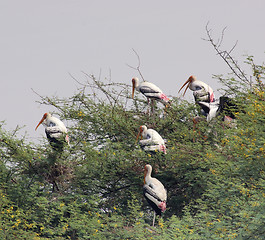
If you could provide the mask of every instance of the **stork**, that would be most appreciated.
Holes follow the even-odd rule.
[[[139,142],[139,143],[144,150],[147,151],[155,152],[156,151],[164,152],[166,155],[166,149],[165,142],[164,140],[156,130],[152,129],[146,129],[148,128],[144,125],[140,126],[136,141],[137,143],[139,136],[141,139]]]
[[[186,84],[187,86],[183,94],[183,96],[184,96],[188,88],[193,91],[193,95],[195,99],[196,102],[202,101],[203,102],[214,102],[215,100],[213,91],[211,87],[205,83],[199,80],[194,76],[190,76],[189,79],[183,84],[184,85],[180,88],[179,93]]]
[[[169,104],[169,98],[163,93],[161,89],[154,84],[146,81],[144,82],[139,83],[139,79],[136,77],[135,76],[132,80],[132,98],[134,98],[134,95],[135,89],[143,94],[148,100],[148,104],[149,102],[149,98],[151,101],[151,111],[153,112],[154,99],[160,102],[167,107]]]
[[[224,120],[225,125],[229,126],[230,127],[235,127],[235,117],[236,119],[234,112],[239,110],[238,106],[236,104],[232,99],[225,96],[221,96],[218,101],[207,103],[209,102],[197,102],[200,106],[202,110],[202,112],[206,117],[207,122],[209,122],[220,113],[224,113],[223,122]]]
[[[68,144],[69,146],[69,138],[67,134],[67,129],[64,124],[61,120],[55,117],[54,117],[49,113],[45,113],[40,121],[36,127],[35,129],[36,131],[40,124],[43,124],[45,128],[45,132],[48,139],[52,146],[58,145],[56,146],[61,146],[62,144],[61,138],[64,136],[65,136],[65,140]]]
[[[203,82],[199,80],[197,80],[195,76],[190,76],[188,80],[182,86],[179,91],[180,92],[185,85],[187,85],[183,95],[184,96],[188,88],[193,91],[193,95],[195,99],[195,101],[201,108],[202,114],[206,116],[207,123],[208,122],[209,122],[221,112],[225,112],[226,116],[225,114],[223,121],[229,124],[228,125],[234,121],[232,120],[236,118],[232,111],[234,109],[238,109],[236,105],[230,98],[223,96],[220,97],[219,100],[215,100],[214,94],[212,89],[210,86]],[[194,122],[195,123],[197,122],[197,118]]]
[[[163,185],[158,179],[151,177],[152,170],[152,166],[148,164],[147,164],[144,169],[144,181],[143,192],[144,196],[151,207],[153,208],[154,212],[153,222],[152,226],[154,226],[156,214],[161,216],[161,213],[165,211],[166,209],[167,192]]]

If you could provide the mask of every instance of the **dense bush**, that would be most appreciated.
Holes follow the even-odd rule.
[[[255,65],[251,56],[247,60],[252,67],[253,73],[251,85],[231,77],[218,76],[220,80],[229,86],[226,92],[232,93],[239,110],[234,112],[237,118],[236,127],[231,128],[223,123],[221,115],[207,123],[203,121],[198,123],[194,130],[192,119],[199,112],[196,105],[173,97],[171,105],[165,112],[161,104],[157,104],[153,115],[145,114],[149,108],[146,101],[139,93],[133,101],[131,95],[131,86],[117,83],[103,83],[91,75],[74,96],[64,99],[44,97],[40,99],[41,103],[49,105],[61,118],[69,122],[70,146],[65,146],[63,152],[55,152],[44,138],[42,145],[27,142],[25,138],[17,137],[17,131],[6,132],[2,123],[0,134],[0,176],[1,180],[0,193],[1,216],[0,221],[0,239],[7,239],[195,239],[262,239],[265,234],[264,222],[265,208],[264,204],[265,194],[264,168],[265,152],[265,102],[264,86],[262,82],[264,78],[264,66]],[[163,183],[168,191],[168,208],[161,218],[157,217],[156,226],[151,228],[152,211],[142,196],[143,176],[143,169],[146,163],[152,164],[154,170],[153,175]],[[144,152],[135,143],[138,128],[144,124],[158,131],[167,141],[167,154],[160,153],[152,154]]]

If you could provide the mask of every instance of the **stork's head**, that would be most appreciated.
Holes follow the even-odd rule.
[[[190,88],[192,91],[192,83],[196,81],[197,81],[195,76],[190,76],[189,79],[183,84],[184,85],[180,88],[179,93],[186,84],[188,86],[186,87],[184,92],[183,95],[184,96],[188,88]]]
[[[140,139],[142,139],[142,133],[147,130],[147,127],[145,125],[141,125],[143,126],[140,126],[138,134],[136,140],[135,145],[137,142],[140,135]]]
[[[152,170],[152,166],[149,164],[145,165],[145,169],[144,167],[145,172],[151,172]]]
[[[132,98],[134,98],[134,95],[135,89],[138,85],[139,83],[139,79],[137,77],[133,77],[135,78],[132,78]]]
[[[49,118],[51,117],[51,114],[49,113],[45,113],[40,121],[36,127],[35,130],[36,131],[40,124],[41,124]]]
[[[150,164],[146,164],[148,165],[145,165],[144,172],[144,184],[146,184],[145,178],[147,175],[148,173],[150,175],[152,171],[152,166]]]
[[[200,101],[213,102],[214,100],[214,96],[213,91],[211,87],[205,83],[199,80],[197,80],[195,76],[190,76],[189,78],[183,85],[180,89],[179,92],[181,91],[183,87],[187,84],[187,86],[184,92],[183,96],[184,96],[188,88],[193,91],[193,93],[196,102]]]

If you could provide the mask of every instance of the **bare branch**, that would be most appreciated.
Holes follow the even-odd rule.
[[[235,48],[237,46],[238,40],[237,40],[233,47],[231,49],[228,53],[229,56],[231,53]]]
[[[138,64],[137,69],[139,69],[141,64],[139,55],[138,54],[135,49],[132,49],[133,51],[136,55],[138,60]]]
[[[203,39],[210,42],[217,53],[217,55],[220,55],[221,57],[229,67],[236,76],[237,78],[246,83],[250,84],[250,82],[245,74],[238,64],[231,55],[231,53],[235,48],[238,42],[237,40],[236,42],[229,52],[228,52],[225,50],[221,50],[220,48],[224,38],[224,33],[226,29],[226,27],[222,30],[221,37],[216,44],[214,41],[211,34],[211,29],[208,28],[209,23],[207,23],[206,27],[207,39]]]
[[[135,54],[136,55],[138,60],[138,64],[137,67],[134,67],[128,64],[126,64],[127,66],[137,71],[138,71],[139,74],[143,80],[144,82],[145,80],[141,72],[140,67],[141,64],[139,55],[138,54],[136,51],[137,50],[132,49]]]
[[[110,95],[104,88],[100,83],[100,82],[97,81],[95,76],[94,75],[90,75],[82,71],[83,74],[87,77],[91,79],[97,87],[99,89],[103,92],[109,101],[109,102],[112,106],[112,102],[111,99],[115,101],[115,98]],[[95,90],[95,87],[94,88]]]
[[[219,48],[221,45],[223,41],[224,35],[224,33],[227,27],[225,27],[222,31],[220,43],[219,41],[219,44],[217,44],[217,48]]]

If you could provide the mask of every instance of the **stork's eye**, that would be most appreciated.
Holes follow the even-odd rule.
[[[52,122],[50,122],[49,125],[49,127],[53,127],[57,125],[56,124]]]
[[[199,86],[194,87],[197,89],[195,90],[201,90],[203,88]]]

